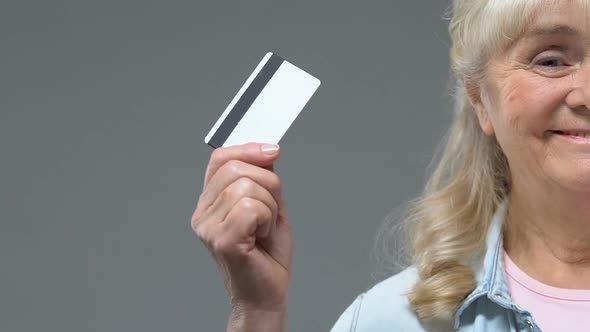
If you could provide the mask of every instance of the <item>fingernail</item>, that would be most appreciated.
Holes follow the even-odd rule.
[[[271,155],[275,153],[279,150],[279,145],[275,144],[263,144],[261,148],[262,152],[265,154]]]

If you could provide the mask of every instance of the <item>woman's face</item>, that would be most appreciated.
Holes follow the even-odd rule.
[[[495,135],[507,157],[515,185],[529,186],[540,181],[544,184],[556,185],[569,190],[590,192],[590,28],[587,9],[575,1],[559,1],[560,4],[540,12],[527,33],[502,54],[492,59],[487,69],[486,79],[481,88],[481,100],[476,105],[482,128],[486,133]]]

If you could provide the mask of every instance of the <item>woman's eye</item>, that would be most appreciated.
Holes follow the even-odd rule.
[[[560,47],[556,46],[552,46],[551,48],[537,54],[532,60],[532,64],[533,66],[545,71],[557,71],[569,66],[568,58],[569,60],[568,51]]]
[[[545,58],[547,59],[542,59],[536,62],[536,64],[545,67],[559,67],[564,65],[564,63],[561,59],[555,58]]]
[[[563,74],[569,73],[572,68],[572,63],[568,60],[567,54],[563,54],[563,52],[549,51],[551,52],[544,52],[535,57],[531,63],[532,67],[536,69],[539,73],[543,73],[548,75],[552,75],[552,77],[559,77]]]

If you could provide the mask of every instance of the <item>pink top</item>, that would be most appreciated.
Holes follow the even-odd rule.
[[[507,275],[507,280],[509,289],[513,302],[522,308],[530,312],[534,320],[543,332],[555,332],[559,331],[578,332],[586,332],[590,331],[590,290],[580,289],[566,289],[553,287],[542,283],[532,278],[526,274],[518,267],[514,263],[504,251],[504,262]]]

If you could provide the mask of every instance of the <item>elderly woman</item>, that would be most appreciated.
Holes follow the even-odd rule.
[[[451,58],[456,80],[456,114],[436,167],[422,196],[415,201],[404,218],[412,248],[412,266],[361,294],[336,323],[332,331],[435,331],[456,329],[462,331],[590,331],[590,0],[455,0],[449,29],[452,39]],[[228,331],[285,331],[287,317],[286,299],[291,267],[291,237],[278,177],[272,170],[272,164],[279,156],[278,146],[256,144],[214,150],[206,175],[204,188],[192,220],[193,229],[209,248],[224,274],[233,309],[228,326]]]

